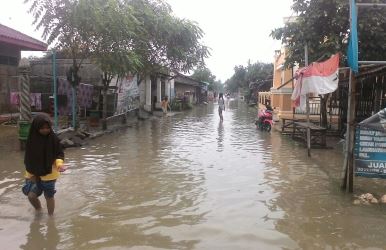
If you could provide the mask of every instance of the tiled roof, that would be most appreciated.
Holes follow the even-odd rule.
[[[20,47],[21,50],[42,51],[46,51],[47,49],[47,44],[44,43],[38,40],[33,38],[13,29],[8,27],[1,24],[0,25],[0,42],[1,42],[14,45]]]
[[[187,76],[178,72],[177,71],[177,76],[175,77],[175,81],[182,83],[187,85],[198,86],[201,84],[205,84],[206,86],[206,83],[197,80],[189,76]]]

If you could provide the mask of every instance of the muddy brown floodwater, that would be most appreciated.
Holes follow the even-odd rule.
[[[216,105],[201,106],[184,114],[138,122],[137,126],[116,132],[95,140],[84,148],[66,150],[66,162],[69,169],[57,182],[57,207],[54,218],[48,218],[46,211],[38,217],[20,191],[23,181],[22,155],[11,142],[0,147],[0,235],[1,249],[233,249],[386,249],[386,210],[380,206],[353,206],[352,196],[342,193],[339,188],[339,177],[342,160],[340,150],[313,150],[311,159],[307,158],[305,149],[296,143],[274,131],[270,133],[257,131],[253,123],[256,110],[236,101],[229,101],[224,116],[224,123],[219,122]]]

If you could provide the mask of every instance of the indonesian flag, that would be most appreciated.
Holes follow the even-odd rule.
[[[329,59],[323,62],[319,63],[313,63],[306,67],[300,69],[295,73],[295,77],[296,81],[294,90],[291,97],[294,107],[300,107],[304,111],[305,107],[306,94],[313,93],[319,95],[331,93],[335,91],[338,87],[339,77],[339,54],[335,54]]]

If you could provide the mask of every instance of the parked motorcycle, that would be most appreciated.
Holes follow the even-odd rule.
[[[273,112],[270,110],[260,110],[258,113],[257,120],[256,119],[255,124],[259,130],[270,132],[271,131],[273,124]]]

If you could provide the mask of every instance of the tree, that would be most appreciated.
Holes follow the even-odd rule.
[[[72,0],[25,0],[24,3],[31,3],[29,11],[33,15],[34,19],[33,25],[36,25],[36,29],[43,28],[43,37],[49,44],[54,46],[58,50],[71,55],[73,62],[74,71],[77,73],[82,63],[82,61],[90,55],[91,41],[89,38],[96,34],[91,30],[88,30],[86,24],[90,22],[84,14],[87,10],[89,6],[79,4],[78,1]]]
[[[252,82],[258,82],[263,80],[272,79],[273,69],[273,64],[269,64],[260,62],[259,61],[253,64],[249,63],[251,62],[249,61],[246,69],[247,73],[246,77],[246,81],[248,84]]]
[[[237,92],[239,88],[243,88],[248,84],[246,83],[247,77],[247,70],[244,66],[240,65],[234,67],[234,72],[233,76],[229,79],[227,88],[231,89],[235,89],[236,91]]]
[[[220,80],[216,80],[215,82],[214,80],[214,83],[208,86],[208,89],[214,91],[218,93],[223,93],[224,91],[224,85]]]
[[[140,39],[135,41],[133,46],[135,53],[139,56],[143,66],[141,70],[142,75],[168,71],[187,72],[196,66],[202,64],[204,59],[209,56],[209,51],[207,47],[203,45],[200,41],[204,34],[200,27],[196,23],[186,19],[181,19],[174,16],[170,6],[162,0],[124,0],[128,7],[134,10],[135,19],[141,24],[137,26],[136,34],[140,34]]]
[[[162,0],[37,0],[24,0],[31,3],[30,11],[34,16],[37,29],[43,28],[43,37],[60,50],[71,54],[73,61],[73,72],[75,77],[84,58],[89,57],[97,63],[102,71],[102,80],[105,96],[113,76],[123,76],[129,72],[145,75],[169,70],[186,72],[203,62],[203,59],[209,55],[208,48],[199,42],[204,32],[192,21],[176,18],[172,13],[170,6]],[[106,98],[104,98],[104,119],[106,114]],[[74,83],[79,83],[76,77]]]
[[[250,83],[255,83],[272,79],[273,68],[272,64],[263,63],[258,61],[252,65],[249,60],[246,67],[242,65],[235,66],[233,76],[225,82],[225,84],[227,91],[234,93],[239,91],[239,88],[245,89],[249,89]],[[252,93],[248,92],[250,96],[250,94]]]
[[[292,8],[297,15],[294,21],[286,23],[284,27],[278,28],[272,31],[271,36],[276,39],[282,40],[287,49],[285,66],[292,66],[298,63],[304,66],[304,46],[307,44],[309,52],[309,63],[323,59],[327,56],[340,52],[342,55],[341,65],[345,64],[347,44],[347,38],[349,34],[349,1],[345,0],[294,0]],[[386,19],[383,9],[375,8],[359,8],[358,14],[359,54],[360,60],[385,60],[386,56]],[[327,126],[327,103],[328,95],[323,95],[321,99],[322,126]],[[385,0],[375,0],[371,2],[386,2]],[[356,2],[365,2],[359,0]]]
[[[191,76],[194,79],[198,81],[206,82],[210,84],[212,84],[215,82],[216,78],[216,76],[211,73],[210,69],[204,66],[201,66],[195,70]]]
[[[115,76],[122,77],[126,75],[130,72],[137,72],[143,65],[138,56],[132,49],[134,41],[141,39],[136,31],[136,27],[139,23],[134,16],[133,10],[115,0],[83,0],[78,4],[90,6],[85,14],[88,19],[93,21],[87,23],[87,30],[94,30],[95,36],[91,37],[91,51],[90,56],[93,62],[97,64],[102,71],[103,103],[102,128],[107,130],[107,94],[111,81]]]
[[[196,23],[186,19],[181,19],[174,16],[169,5],[164,0],[109,0],[105,1],[77,0],[25,0],[25,3],[31,3],[30,11],[34,17],[34,23],[37,29],[43,28],[43,38],[60,50],[67,50],[72,53],[73,58],[85,58],[90,55],[90,51],[98,37],[100,30],[95,30],[95,22],[101,22],[106,25],[105,31],[112,29],[109,33],[116,30],[119,34],[119,41],[127,42],[127,49],[136,54],[142,65],[141,71],[153,72],[165,68],[181,72],[187,72],[196,66],[203,63],[203,59],[209,56],[209,49],[199,41],[204,35],[202,30]],[[109,16],[104,12],[113,10],[113,6],[118,7],[122,10],[114,9],[116,16]],[[104,17],[108,19],[103,21]]]
[[[70,55],[73,62],[71,69],[67,74],[73,88],[76,88],[80,82],[79,70],[84,59],[90,55],[91,41],[89,38],[96,34],[92,31],[86,29],[84,24],[90,22],[84,14],[88,7],[84,5],[78,5],[78,1],[70,0],[25,0],[24,3],[31,3],[29,11],[33,15],[34,19],[33,24],[36,25],[36,29],[43,29],[43,37],[49,44],[54,46],[56,50],[58,50],[65,54]],[[76,121],[75,127],[77,127],[77,123]]]
[[[209,84],[207,89],[213,91],[214,89],[214,85],[216,80],[216,76],[211,73],[210,69],[209,69],[205,66],[202,65],[196,69],[191,76],[194,79],[198,81],[205,82]]]
[[[198,81],[209,83],[208,88],[208,90],[218,92],[223,92],[224,90],[224,85],[220,80],[216,80],[216,76],[212,74],[212,72],[204,65],[200,65],[194,72],[191,76],[194,79]]]
[[[281,40],[287,49],[285,67],[292,66],[298,63],[304,66],[304,46],[307,44],[309,52],[309,62],[313,62],[335,53],[339,52],[343,54],[343,59],[346,59],[347,37],[349,33],[349,1],[345,0],[294,0],[292,8],[296,14],[292,21],[288,22],[282,27],[276,29],[271,32],[271,36],[275,39]],[[383,9],[375,8],[359,8],[358,16],[359,52],[359,56],[361,60],[385,60],[386,56],[386,19]],[[386,2],[385,0],[374,0],[371,2]],[[356,2],[369,2],[368,0],[364,1],[359,0]],[[343,64],[345,60],[341,60]]]

